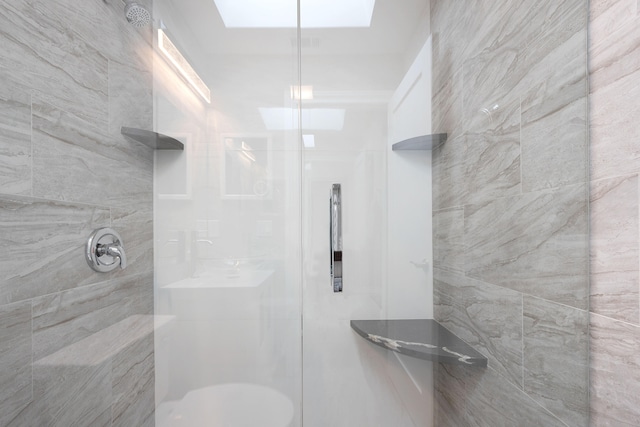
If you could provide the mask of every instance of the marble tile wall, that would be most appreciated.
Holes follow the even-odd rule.
[[[640,4],[635,0],[591,0],[590,5],[589,69],[590,77],[591,239],[590,346],[591,350],[590,391],[591,424],[595,426],[640,426],[640,313],[639,285],[640,267],[640,195],[638,181],[640,170],[640,105],[637,100],[640,95]]]
[[[152,188],[153,184],[153,151],[119,135],[120,126],[153,127],[151,28],[137,29],[127,23],[120,0],[97,0],[78,3],[70,0],[0,1],[0,206],[0,426],[75,426],[152,425],[154,405],[153,335],[148,335],[94,362],[81,358],[76,351],[64,351],[80,341],[99,336],[107,328],[139,314],[152,314],[153,264]],[[93,273],[84,260],[83,246],[93,229],[110,225],[121,233],[127,250],[129,268],[105,274]],[[151,0],[142,1],[150,7]]]
[[[588,3],[584,0],[524,2],[431,0],[431,25],[433,33],[433,131],[449,133],[449,140],[433,152],[434,317],[489,358],[487,370],[444,367],[438,364],[436,375],[435,425],[476,426],[514,425],[533,426],[586,426],[589,418],[588,401],[589,203],[587,124],[587,37]],[[633,182],[626,182],[618,191],[631,191]]]

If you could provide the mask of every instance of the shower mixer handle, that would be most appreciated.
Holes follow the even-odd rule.
[[[107,255],[120,260],[119,265],[121,269],[125,269],[127,265],[126,255],[120,243],[120,242],[116,243],[98,244],[96,250],[98,257],[103,257],[101,256]]]
[[[95,230],[89,237],[86,245],[85,252],[86,261],[91,268],[98,272],[109,272],[119,267],[123,269],[127,267],[127,259],[122,239],[116,231],[110,228],[106,227]]]

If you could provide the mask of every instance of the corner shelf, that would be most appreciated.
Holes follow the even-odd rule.
[[[121,127],[121,134],[154,149],[161,150],[184,150],[184,144],[178,140],[169,136],[151,131],[135,128],[125,127]]]
[[[397,320],[350,320],[351,328],[365,339],[385,349],[416,358],[444,363],[471,366],[486,367],[488,359],[433,319],[399,319]]]
[[[392,145],[392,151],[409,150],[432,150],[437,147],[443,143],[447,140],[447,133],[441,133],[439,134],[432,134],[420,136],[404,140],[399,142]]]

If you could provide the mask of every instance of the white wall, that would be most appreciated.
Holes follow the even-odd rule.
[[[388,174],[388,240],[387,315],[389,319],[404,318],[433,318],[432,228],[431,213],[432,180],[431,175],[431,151],[391,151],[391,146],[395,143],[406,139],[431,133],[431,38],[429,37],[405,75],[389,103]],[[416,424],[422,426],[432,426],[433,396],[432,363],[394,354],[389,359],[388,371],[394,385],[402,395],[404,404]]]

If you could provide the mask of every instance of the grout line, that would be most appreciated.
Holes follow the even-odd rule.
[[[526,394],[525,387],[525,344],[524,321],[524,293],[521,296],[521,338],[522,336],[521,346],[522,352],[521,350],[522,372],[522,389]]]
[[[31,178],[30,176],[31,181],[30,186],[30,196],[33,197],[34,193],[34,143],[33,120],[33,93],[30,93],[30,153],[30,170]]]
[[[31,401],[34,401],[35,396],[34,395],[34,367],[33,369],[34,363],[34,342],[33,307],[33,298],[31,298],[30,301],[31,323],[31,346],[30,353],[31,373]]]
[[[595,316],[612,321],[630,326],[636,328],[640,329],[640,324],[637,324],[631,323],[627,321],[617,319],[607,316],[593,312],[590,312],[589,315],[591,316]]]
[[[518,135],[519,142],[518,147],[519,145],[519,169],[520,179],[519,183],[520,189],[520,195],[524,195],[523,176],[523,167],[522,144],[522,94],[519,97],[519,137]]]
[[[85,202],[80,202],[58,199],[49,198],[33,196],[14,194],[0,193],[0,198],[28,202],[26,203],[35,202],[46,202],[58,205],[73,206],[79,207],[96,208],[102,209],[106,210],[111,208],[106,205],[93,204]]]

